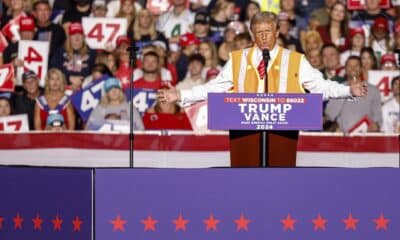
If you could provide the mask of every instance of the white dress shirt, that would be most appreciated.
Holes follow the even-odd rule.
[[[308,90],[311,93],[322,93],[324,99],[333,98],[346,98],[351,96],[350,87],[340,84],[336,82],[324,79],[322,73],[318,70],[312,67],[310,63],[305,58],[303,54],[300,62],[299,79],[300,83],[303,88]],[[193,87],[192,89],[185,90],[181,90],[181,103],[184,107],[195,102],[207,99],[208,92],[226,92],[233,88],[232,63],[231,54],[229,59],[217,77],[203,85]],[[253,55],[252,63],[256,70],[259,63],[262,59],[262,51],[257,47]],[[268,64],[268,72],[278,53],[278,44],[270,52],[270,60]]]

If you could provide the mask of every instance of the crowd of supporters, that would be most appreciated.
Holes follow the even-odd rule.
[[[16,114],[27,114],[31,130],[68,130],[100,129],[105,122],[124,125],[130,118],[128,89],[133,75],[133,87],[149,96],[162,88],[174,86],[178,89],[186,89],[213,80],[228,59],[231,51],[253,46],[249,25],[251,17],[263,8],[267,1],[231,0],[178,0],[164,1],[171,5],[161,13],[154,6],[160,0],[3,0],[0,7],[0,29],[7,42],[5,49],[0,54],[0,67],[9,64],[15,68],[15,78],[21,78],[21,82],[10,92],[0,93],[0,117]],[[400,94],[400,74],[399,70],[400,46],[400,7],[390,3],[385,9],[380,6],[380,0],[366,0],[364,9],[350,10],[350,1],[328,0],[273,0],[267,7],[278,15],[280,32],[278,44],[286,48],[303,53],[313,67],[319,69],[325,78],[344,84],[354,81],[369,81],[368,96],[360,99],[337,99],[324,103],[324,130],[350,132],[364,121],[369,132],[400,132],[399,108]],[[155,100],[152,105],[142,108],[135,101],[134,120],[134,129],[193,129],[184,110],[177,104],[160,103]],[[116,38],[114,43],[107,43],[100,49],[93,49],[89,46],[82,21],[84,17],[97,18],[124,18],[127,23],[127,31]],[[40,83],[40,77],[33,71],[25,68],[19,77],[17,69],[24,67],[24,60],[18,57],[20,40],[49,41],[48,70],[42,87]],[[83,117],[79,108],[71,99],[74,94],[93,85],[96,81],[103,81],[101,98],[88,117]],[[392,97],[383,100],[380,87],[370,76],[372,70],[378,71],[397,72],[395,77],[386,84],[385,94]]]

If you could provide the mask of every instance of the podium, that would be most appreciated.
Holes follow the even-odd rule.
[[[299,130],[322,130],[322,94],[279,94],[257,93],[210,93],[208,97],[208,128],[212,130],[229,130],[231,167],[257,167],[262,166],[264,152],[268,167],[296,167],[296,153]]]

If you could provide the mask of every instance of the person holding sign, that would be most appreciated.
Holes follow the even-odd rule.
[[[102,98],[99,105],[97,105],[92,112],[87,122],[86,129],[95,130],[100,129],[103,125],[108,124],[122,125],[129,126],[129,106],[124,93],[122,89],[121,83],[118,79],[110,77],[104,83],[103,87],[105,93]],[[144,128],[142,120],[139,113],[135,107],[133,110],[133,124],[134,130],[143,130]]]
[[[259,12],[252,18],[250,27],[255,44],[252,48],[234,51],[230,55],[229,60],[216,78],[203,85],[196,86],[191,89],[178,91],[172,87],[167,90],[159,90],[158,99],[162,102],[173,102],[178,101],[185,106],[207,99],[208,92],[223,92],[282,93],[305,93],[306,90],[312,93],[321,93],[325,99],[366,95],[367,89],[364,83],[358,82],[345,86],[329,80],[325,80],[320,72],[312,67],[302,54],[281,48],[277,44],[277,39],[279,35],[278,19],[276,14],[269,12]],[[298,131],[283,131],[281,132],[274,132],[279,140],[273,141],[269,149],[274,149],[278,159],[285,160],[285,165],[278,161],[277,166],[291,166],[295,165]],[[255,152],[252,145],[257,145],[259,141],[259,132],[249,132],[248,136],[252,139],[240,143],[231,148],[231,160],[240,162],[242,158],[252,158],[252,162],[258,165],[259,152]],[[269,51],[271,59],[268,63],[266,73],[263,58],[263,51]],[[235,144],[235,134],[242,131],[231,131],[231,143]],[[286,145],[283,149],[282,144]]]
[[[71,130],[75,130],[75,114],[72,105],[69,100],[68,96],[65,95],[66,80],[64,74],[59,70],[54,68],[49,70],[46,77],[45,86],[45,90],[44,95],[40,96],[36,99],[36,103],[34,112],[34,116],[35,130],[42,130],[46,129],[46,123],[48,115],[54,113],[58,113],[64,116],[66,129]]]

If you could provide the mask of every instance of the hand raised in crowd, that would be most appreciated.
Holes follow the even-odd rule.
[[[352,82],[354,83],[350,83],[350,91],[352,95],[352,96],[357,97],[363,97],[367,95],[368,90],[368,84],[365,82]]]
[[[157,95],[157,99],[159,102],[166,103],[173,103],[179,100],[180,100],[180,94],[178,90],[174,87],[172,86],[170,82],[167,83],[168,89],[162,89],[158,90]]]

